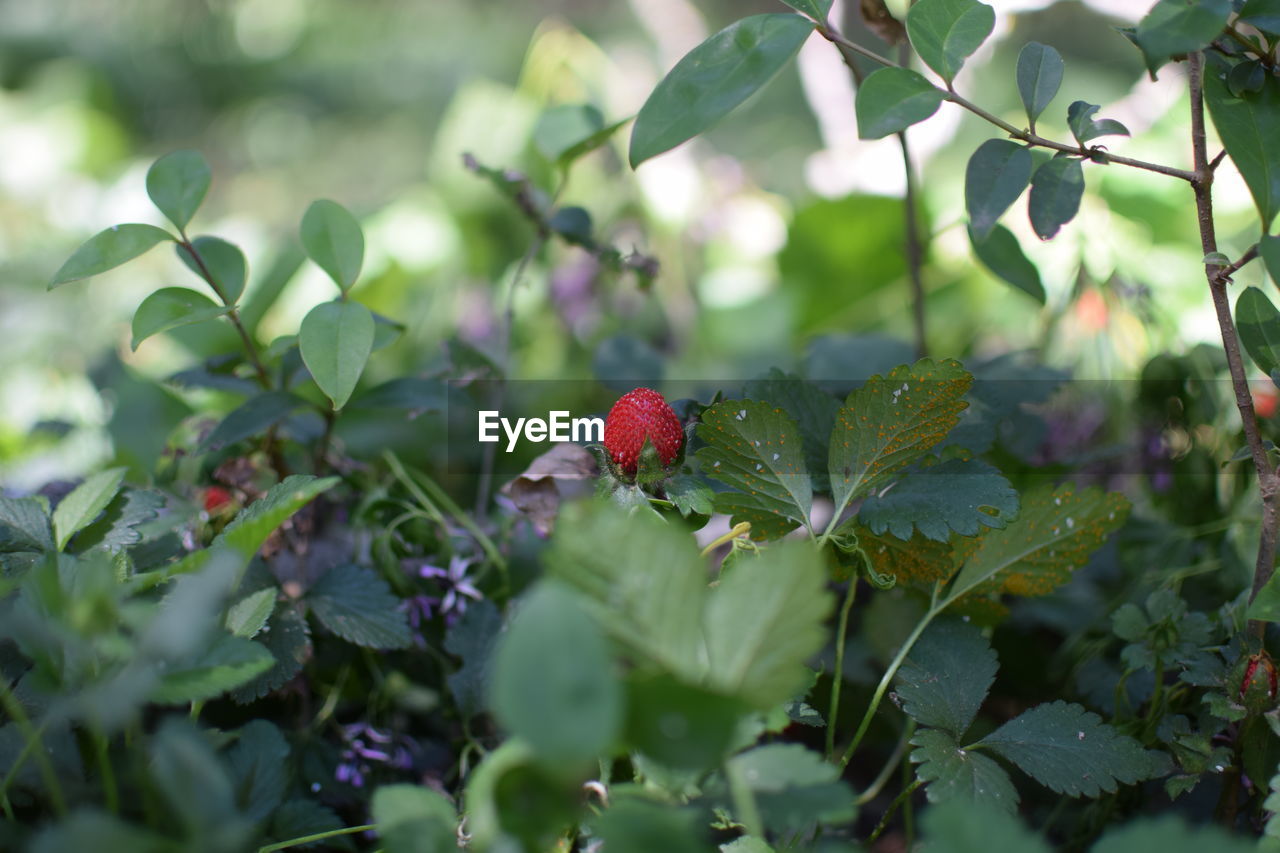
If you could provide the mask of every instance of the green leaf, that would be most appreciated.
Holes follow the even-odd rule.
[[[739,697],[764,710],[793,697],[811,678],[805,662],[822,648],[828,634],[823,622],[832,609],[832,598],[825,588],[825,568],[813,546],[807,542],[783,542],[771,546],[756,559],[740,561],[711,594],[704,619],[706,653],[709,659],[709,684],[727,694]]]
[[[814,29],[814,23],[794,13],[753,15],[736,22],[707,39],[679,61],[653,91],[637,115],[630,143],[630,162],[633,168],[707,130],[772,79],[796,53]]]
[[[400,599],[394,595],[384,579],[372,570],[349,563],[333,567],[308,591],[306,599],[311,611],[328,630],[352,643],[369,648],[390,649],[407,647],[412,639],[405,612],[400,608]]]
[[[543,113],[533,131],[533,143],[545,158],[563,168],[570,165],[579,157],[603,145],[628,120],[623,120],[606,125],[603,116],[596,107],[585,104],[555,106]]]
[[[1203,853],[1208,850],[1217,853],[1252,853],[1264,849],[1254,839],[1233,835],[1217,826],[1210,824],[1196,826],[1190,825],[1179,815],[1170,814],[1157,818],[1140,818],[1110,830],[1091,848],[1091,853]]]
[[[242,294],[246,283],[248,267],[244,254],[236,245],[215,236],[200,236],[190,242],[204,267],[204,271],[184,246],[178,245],[175,250],[182,263],[203,280],[206,270],[217,286],[217,290],[229,305],[234,305]]]
[[[371,352],[375,333],[375,323],[369,310],[362,305],[352,302],[331,302],[319,305],[312,309],[303,320],[299,334],[299,344],[303,360],[319,387],[331,400],[335,410],[342,408],[353,392]]]
[[[1144,55],[1148,69],[1153,73],[1173,57],[1202,49],[1215,39],[1223,30],[1231,11],[1231,0],[1160,0],[1139,23],[1134,38]]]
[[[1025,828],[1016,815],[983,801],[967,802],[954,800],[931,807],[920,816],[928,848],[931,853],[989,853],[994,850],[1028,853],[1050,853],[1050,848],[1043,838]]]
[[[1260,30],[1274,36],[1280,36],[1280,0],[1247,0],[1239,14],[1239,20],[1246,22]]]
[[[1033,157],[1027,148],[1005,139],[992,139],[985,142],[977,149],[968,162],[965,181],[965,201],[970,220],[970,230],[979,242],[986,239],[998,220],[1028,186],[1033,168]]]
[[[271,818],[268,840],[278,842],[342,829],[344,825],[340,818],[329,808],[313,800],[298,798],[294,798],[283,803],[274,813]],[[338,846],[340,838],[332,838],[327,841],[336,849],[354,849],[346,846]],[[300,848],[316,848],[317,842],[306,845],[296,845]]]
[[[933,623],[921,636],[898,672],[895,689],[905,712],[920,725],[944,729],[958,741],[970,727],[994,680],[998,667],[997,657],[989,642],[978,628],[959,619],[945,619]]]
[[[1218,62],[1206,63],[1204,78],[1205,100],[1214,124],[1228,154],[1241,173],[1253,197],[1262,220],[1262,230],[1267,233],[1280,207],[1280,147],[1275,146],[1275,140],[1280,137],[1280,82],[1273,76],[1268,76],[1261,92],[1241,98],[1232,96],[1223,77],[1223,68]]]
[[[182,849],[179,843],[136,824],[126,822],[108,814],[81,807],[62,820],[47,826],[35,835],[26,849],[31,853],[66,853],[70,851],[96,850],[106,853],[178,853]]]
[[[1083,147],[1089,140],[1106,135],[1130,135],[1128,130],[1120,122],[1110,119],[1095,120],[1093,117],[1101,106],[1078,100],[1071,103],[1068,109],[1068,124],[1077,141]]]
[[[1023,495],[1019,516],[1004,529],[988,531],[975,542],[947,598],[953,600],[985,583],[996,582],[1003,591],[1024,596],[1046,594],[1069,579],[1071,572],[1085,564],[1093,552],[1103,544],[1107,536],[1123,524],[1129,508],[1128,501],[1120,494],[1089,487],[1077,493],[1071,483],[1054,488],[1046,486]]]
[[[719,766],[737,739],[739,721],[750,709],[739,700],[699,687],[686,684],[664,673],[632,673],[627,683],[625,738],[631,747],[667,767],[699,771]]]
[[[811,473],[825,471],[830,437],[840,402],[835,396],[821,389],[818,385],[774,368],[763,378],[750,381],[744,386],[744,398],[771,403],[780,408],[795,420],[803,440],[805,467]]]
[[[870,496],[859,509],[859,520],[878,535],[887,531],[902,540],[911,539],[913,527],[931,540],[947,542],[952,532],[965,536],[975,536],[987,527],[1001,528],[1017,513],[1019,506],[1018,495],[1004,476],[992,466],[980,460],[952,460],[905,474],[881,496]]]
[[[721,402],[703,411],[696,433],[707,445],[695,454],[702,473],[741,492],[740,507],[757,509],[806,526],[812,503],[812,486],[810,476],[805,466],[803,438],[797,425],[782,409],[768,403],[749,400],[730,400]]]
[[[211,180],[211,168],[199,151],[182,150],[173,152],[158,159],[150,168],[146,177],[146,187],[149,197],[159,210],[179,229],[185,229],[207,193]]]
[[[461,668],[447,676],[447,682],[458,708],[469,717],[484,710],[492,652],[502,628],[502,617],[494,604],[486,599],[472,603],[446,631],[444,645],[446,651],[462,660]]]
[[[673,503],[683,516],[687,518],[693,515],[710,516],[714,511],[714,491],[706,481],[698,477],[679,474],[665,482],[665,492],[667,499]]]
[[[1084,796],[1093,798],[1117,790],[1117,783],[1132,784],[1151,777],[1158,768],[1138,742],[1103,723],[1101,718],[1080,706],[1059,700],[1034,707],[1008,722],[978,743],[992,749],[1053,791],[1075,797]]]
[[[832,6],[832,0],[782,0],[785,4],[820,23],[825,22]]]
[[[213,546],[224,545],[232,548],[247,559],[253,557],[269,535],[287,519],[318,495],[340,482],[338,477],[319,478],[308,475],[292,475],[271,488],[263,497],[242,510],[214,541]]]
[[[915,747],[910,756],[911,762],[920,765],[916,776],[927,785],[926,794],[930,803],[942,803],[957,799],[967,804],[981,803],[999,808],[1009,814],[1016,813],[1019,797],[1006,771],[990,758],[974,750],[962,749],[951,735],[939,729],[923,729],[916,732],[909,743]]]
[[[271,667],[233,692],[232,699],[237,703],[246,704],[264,696],[282,686],[296,676],[311,653],[311,645],[306,622],[290,602],[279,602],[268,624],[268,630],[259,635],[257,642],[266,647],[275,660]]]
[[[731,771],[745,780],[751,790],[766,829],[783,836],[802,831],[816,823],[836,824],[852,821],[856,815],[855,796],[848,783],[841,780],[839,768],[823,759],[821,755],[798,744],[784,744],[778,743],[757,747],[730,759]]]
[[[176,663],[165,669],[159,682],[148,695],[151,701],[166,704],[177,704],[213,698],[243,685],[270,668],[273,662],[272,654],[259,643],[240,637],[223,634],[192,660]]]
[[[954,570],[952,547],[948,543],[929,540],[918,533],[906,542],[892,535],[877,535],[867,528],[855,523],[853,530],[863,551],[877,574],[894,576],[899,582],[926,589],[931,588],[933,584],[950,576]]]
[[[238,806],[254,821],[263,821],[270,816],[284,798],[288,781],[288,758],[290,754],[290,746],[275,724],[260,719],[250,721],[240,729],[239,738],[227,755],[237,793]]]
[[[206,437],[199,448],[202,452],[217,451],[235,443],[264,433],[270,428],[278,424],[306,402],[299,397],[286,391],[267,391],[255,395],[228,414]]]
[[[720,853],[775,853],[775,849],[762,839],[752,836],[740,836],[732,841],[719,846]]]
[[[1269,374],[1280,365],[1280,313],[1262,291],[1255,287],[1247,287],[1236,302],[1236,323],[1241,342],[1255,364],[1264,372]]]
[[[279,590],[273,585],[259,590],[243,597],[229,608],[225,621],[225,626],[233,635],[251,639],[262,630],[274,609]]]
[[[839,514],[850,502],[884,486],[902,469],[919,459],[946,436],[968,404],[962,399],[974,379],[958,362],[949,359],[939,362],[923,359],[911,366],[899,366],[884,376],[877,375],[870,378],[863,387],[852,392],[837,415],[837,423],[830,440],[829,465],[832,493]]]
[[[347,291],[358,278],[362,267],[364,254],[364,237],[359,222],[343,207],[332,200],[319,200],[311,203],[302,220],[300,234],[304,249],[309,257],[329,275],[342,291]]]
[[[1004,281],[1027,294],[1043,306],[1046,301],[1046,294],[1037,268],[1022,251],[1015,236],[1004,226],[996,224],[987,239],[978,241],[970,229],[969,235],[974,254],[991,272]]]
[[[1078,211],[1084,188],[1083,170],[1079,159],[1064,156],[1057,156],[1039,167],[1032,177],[1029,201],[1029,211],[1031,223],[1036,234],[1043,240],[1049,240],[1057,234],[1061,227],[1075,217]]]
[[[705,853],[710,848],[700,834],[698,815],[692,810],[649,802],[633,796],[620,799],[598,816],[590,820],[595,836],[602,840],[606,849],[612,853]]]
[[[89,476],[58,504],[52,515],[52,523],[56,536],[55,549],[62,551],[74,534],[91,523],[102,512],[115,496],[122,484],[126,469],[121,466]]]
[[[10,498],[0,496],[0,553],[12,551],[51,550],[55,548],[47,501],[42,497]]]
[[[457,849],[458,843],[455,831],[458,818],[456,809],[442,794],[423,786],[398,784],[381,786],[374,792],[371,810],[381,844],[386,853],[451,853]]]
[[[1280,621],[1280,574],[1274,574],[1259,591],[1248,607],[1247,614],[1247,619],[1273,622]]]
[[[968,59],[991,33],[995,23],[995,12],[991,7],[974,0],[921,0],[910,7],[906,21],[908,34],[912,45],[925,63],[950,84]]]
[[[219,306],[202,294],[185,288],[170,287],[157,290],[144,299],[135,312],[132,323],[132,338],[131,347],[135,352],[143,340],[154,335],[178,327],[197,323],[223,316],[231,310],[229,306]]]
[[[144,253],[162,241],[176,239],[165,230],[147,224],[122,224],[103,230],[77,249],[55,274],[49,285],[50,290],[63,284],[93,276],[114,268]]]
[[[185,831],[187,842],[183,847],[215,851],[242,850],[250,846],[252,826],[236,809],[234,789],[226,767],[214,753],[209,740],[188,721],[174,716],[164,721],[151,740],[147,766],[151,784],[162,799],[167,821],[178,823]]]
[[[1028,42],[1019,53],[1016,69],[1017,86],[1032,129],[1036,121],[1058,92],[1064,73],[1064,63],[1058,51],[1050,46],[1035,42]]]
[[[946,94],[918,73],[909,69],[889,67],[880,69],[870,74],[857,89],[855,105],[859,137],[863,139],[876,139],[903,131],[908,127],[931,117],[945,98]]]
[[[1280,236],[1264,236],[1259,241],[1259,254],[1273,283],[1280,287]]]
[[[594,618],[581,606],[578,595],[564,585],[553,581],[540,583],[521,604],[506,634],[499,639],[493,662],[492,706],[497,719],[510,731],[529,743],[542,759],[554,765],[583,763],[607,752],[618,735],[624,711],[623,694],[605,638]]]

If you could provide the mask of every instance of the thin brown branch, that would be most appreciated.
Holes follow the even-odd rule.
[[[1262,526],[1251,595],[1251,601],[1270,579],[1274,571],[1277,537],[1277,477],[1268,457],[1258,426],[1237,332],[1232,316],[1227,287],[1229,276],[1239,266],[1207,263],[1205,272],[1218,321],[1233,387],[1243,429],[1257,475],[1262,501]],[[1192,183],[1203,252],[1206,257],[1218,251],[1212,207],[1212,186],[1214,175],[1207,153],[1203,84],[1203,56],[1195,51],[1188,58],[1193,158],[1196,178]],[[1256,622],[1250,627],[1260,637],[1266,623]],[[1239,264],[1248,263],[1246,257]]]
[[[924,247],[924,236],[920,228],[915,170],[906,131],[897,133],[901,149],[905,178],[904,200],[906,261],[912,290],[912,315],[917,358],[923,358],[929,355],[926,324],[926,295],[923,281]],[[908,48],[904,44],[902,50],[904,57]]]
[[[199,252],[183,232],[179,244],[196,265],[200,276],[214,291],[224,306],[231,307],[226,316],[240,336],[247,356],[254,369],[258,379],[263,388],[269,390],[272,386],[270,377],[261,359],[256,346],[240,318],[237,310],[222,289],[208,268]]]

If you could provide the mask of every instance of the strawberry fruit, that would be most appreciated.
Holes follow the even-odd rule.
[[[656,452],[663,467],[669,467],[678,457],[684,442],[684,433],[680,422],[674,411],[659,392],[647,388],[638,388],[622,396],[611,409],[605,421],[604,434],[604,445],[612,461],[628,476],[635,476],[642,451],[647,440]]]

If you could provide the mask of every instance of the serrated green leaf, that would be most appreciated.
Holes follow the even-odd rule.
[[[291,475],[273,487],[260,499],[242,510],[214,541],[213,546],[222,545],[229,546],[246,558],[254,556],[268,536],[287,519],[317,496],[340,482],[338,477],[319,478],[308,475]]]
[[[590,820],[594,837],[598,837],[611,853],[653,853],[658,850],[667,853],[706,853],[708,848],[698,815],[693,809],[655,803],[632,795],[617,800],[599,815]]]
[[[601,628],[581,604],[578,594],[563,584],[551,581],[539,584],[521,604],[506,633],[499,640],[494,653],[491,701],[494,713],[502,725],[528,743],[543,760],[552,764],[574,764],[586,762],[608,751],[620,732],[623,714],[623,693]]]
[[[989,853],[994,850],[1022,853],[1050,853],[1050,848],[1042,837],[1026,829],[1018,818],[1007,809],[996,807],[981,800],[970,802],[953,800],[932,807],[924,812],[921,819],[928,850],[932,853]]]
[[[758,509],[806,526],[812,503],[812,483],[804,461],[804,443],[799,427],[782,409],[764,402],[749,400],[727,400],[703,411],[697,433],[707,446],[699,450],[696,456],[703,474],[728,485],[742,493],[737,499],[742,507]]]
[[[907,31],[912,45],[925,63],[950,84],[967,59],[978,49],[994,29],[995,13],[991,7],[974,0],[920,0],[911,6],[906,19]]]
[[[223,316],[230,311],[230,307],[217,305],[201,293],[184,288],[172,287],[157,290],[144,299],[133,316],[131,349],[136,351],[141,342],[147,338],[174,328],[197,323]]]
[[[70,851],[97,850],[115,853],[180,853],[180,844],[141,826],[82,806],[60,821],[47,826],[34,835],[27,849],[31,853],[66,853]]]
[[[632,132],[629,158],[633,168],[707,130],[772,79],[797,52],[814,29],[813,22],[793,13],[755,15],[737,21],[704,41],[678,62],[653,91],[638,114]]]
[[[1260,849],[1253,839],[1233,835],[1219,827],[1209,824],[1196,826],[1190,825],[1180,815],[1166,815],[1158,818],[1140,818],[1108,831],[1092,848],[1091,853],[1202,853],[1207,850],[1216,853],[1254,853]]]
[[[55,274],[47,289],[51,290],[63,284],[97,275],[122,264],[144,253],[162,241],[176,239],[164,229],[144,224],[122,224],[103,230],[79,247]]]
[[[216,290],[229,305],[234,305],[242,294],[246,283],[248,271],[247,261],[242,251],[232,243],[214,236],[200,236],[190,242],[199,259],[199,264],[185,247],[180,245],[174,249],[185,266],[205,281],[206,272],[213,281]]]
[[[405,612],[400,608],[400,600],[391,591],[385,580],[372,570],[352,564],[341,564],[329,570],[307,593],[306,600],[312,612],[324,627],[352,643],[370,648],[389,649],[408,647],[412,639]]]
[[[970,229],[969,238],[976,257],[996,276],[1030,296],[1043,306],[1046,301],[1046,295],[1038,269],[1024,254],[1015,236],[1004,226],[996,224],[987,238],[981,241],[977,240]]]
[[[108,504],[97,520],[84,528],[77,534],[76,545],[78,551],[83,552],[92,548],[101,548],[111,551],[117,551],[140,542],[143,534],[138,529],[156,517],[165,503],[164,495],[154,491],[135,489],[128,489],[117,494]]]
[[[1107,536],[1122,525],[1128,513],[1129,503],[1121,494],[1089,487],[1077,493],[1071,483],[1056,488],[1044,487],[1023,495],[1019,517],[1002,530],[990,530],[973,543],[947,598],[954,600],[982,584],[993,583],[1005,592],[1024,596],[1043,595],[1067,581],[1072,571],[1084,565],[1095,550],[1103,544]]]
[[[356,387],[372,349],[375,335],[375,323],[368,309],[356,302],[331,302],[319,305],[312,309],[302,321],[298,338],[302,359],[320,388],[332,401],[335,411],[343,407]]]
[[[664,484],[666,498],[673,503],[683,516],[687,518],[693,515],[710,516],[714,511],[714,490],[702,478],[680,474],[673,477]]]
[[[1173,57],[1199,50],[1207,45],[1221,33],[1231,12],[1231,0],[1160,0],[1138,24],[1134,38],[1144,55],[1148,69],[1153,73]]]
[[[374,792],[371,807],[379,838],[386,853],[451,853],[457,849],[458,843],[455,831],[458,820],[457,810],[442,794],[423,786],[398,784],[381,786]]]
[[[1151,777],[1158,768],[1138,742],[1103,723],[1101,718],[1080,706],[1060,701],[1038,705],[1006,723],[978,743],[992,749],[1053,791],[1076,797],[1083,796],[1094,798],[1115,791],[1118,783],[1131,784]]]
[[[771,546],[756,559],[743,561],[723,578],[708,600],[704,623],[707,654],[709,658],[709,684],[727,694],[743,698],[763,710],[791,698],[810,678],[804,663],[822,647],[828,633],[822,623],[833,607],[831,597],[825,589],[825,569],[812,545],[806,542],[785,542]]]
[[[159,682],[148,695],[151,701],[166,704],[177,704],[212,698],[242,686],[271,667],[273,662],[272,654],[259,643],[240,637],[223,634],[205,650],[191,660],[173,664],[164,671]]]
[[[288,758],[290,754],[290,746],[275,724],[261,719],[249,721],[239,732],[239,738],[226,755],[236,789],[238,807],[254,821],[263,821],[268,818],[284,798],[288,781]]]
[[[74,534],[91,523],[102,512],[115,496],[122,484],[126,469],[121,466],[89,476],[58,504],[52,515],[52,524],[55,535],[55,548],[62,551]]]
[[[497,608],[486,599],[471,604],[446,632],[444,645],[447,652],[462,659],[461,668],[447,676],[447,682],[458,708],[469,717],[484,710],[492,651],[502,627],[502,618]]]
[[[1214,124],[1228,154],[1241,173],[1253,197],[1261,218],[1263,231],[1268,232],[1280,206],[1280,149],[1274,143],[1280,136],[1280,80],[1268,75],[1260,92],[1237,99],[1231,94],[1224,78],[1224,70],[1218,62],[1208,62],[1204,74],[1204,98]]]
[[[1057,156],[1037,168],[1032,177],[1028,208],[1033,230],[1043,240],[1048,240],[1055,236],[1063,225],[1071,221],[1078,212],[1084,188],[1083,170],[1079,159],[1063,156]]]
[[[35,550],[52,550],[54,546],[53,532],[49,515],[47,501],[41,497],[12,498],[0,497],[0,552]]]
[[[1068,125],[1079,144],[1083,146],[1092,139],[1106,135],[1129,135],[1129,131],[1120,122],[1110,119],[1095,120],[1093,116],[1101,107],[1078,99],[1068,106]]]
[[[855,108],[860,139],[878,139],[901,131],[932,116],[945,98],[945,93],[918,73],[909,69],[892,67],[877,70],[870,74],[857,89]]]
[[[200,451],[217,451],[237,442],[262,434],[272,427],[278,424],[306,402],[301,398],[286,391],[267,391],[255,395],[228,414],[206,437],[200,445]]]
[[[1264,372],[1268,373],[1280,367],[1280,313],[1261,290],[1252,286],[1245,289],[1238,298],[1235,310],[1238,333],[1246,351],[1257,366]]]
[[[823,759],[821,755],[798,744],[770,744],[752,749],[729,760],[733,771],[745,779],[751,789],[765,827],[772,832],[783,836],[803,830],[817,823],[836,824],[852,821],[856,815],[855,796],[849,785],[840,779],[839,769]]]
[[[998,808],[1007,813],[1015,813],[1019,802],[1019,797],[1007,773],[995,761],[976,751],[962,749],[951,735],[939,729],[923,729],[916,732],[909,743],[915,747],[910,756],[911,763],[918,764],[917,777],[925,782],[928,801],[935,804],[958,800],[967,804],[982,803]]]
[[[970,231],[979,241],[987,239],[1000,217],[1021,195],[1028,185],[1032,174],[1033,158],[1028,149],[1010,140],[991,138],[978,147],[968,162],[965,181],[965,201],[970,220]]]
[[[1016,69],[1016,80],[1020,95],[1032,129],[1041,114],[1058,92],[1063,78],[1064,64],[1060,54],[1053,47],[1036,42],[1028,42],[1019,53]]]
[[[358,279],[363,264],[364,252],[364,236],[358,221],[342,206],[334,201],[321,199],[312,203],[303,217],[300,230],[301,242],[308,256],[329,275],[342,291],[347,291]]]
[[[957,361],[923,359],[913,365],[897,367],[884,376],[872,376],[863,387],[852,392],[837,415],[837,422],[831,436],[828,464],[837,517],[850,502],[884,486],[902,469],[921,458],[927,451],[939,443],[959,420],[959,414],[968,404],[962,399],[974,379]]]
[[[341,829],[344,825],[340,818],[328,807],[309,799],[296,798],[284,802],[272,815],[270,827],[270,840],[279,842]],[[341,837],[334,837],[324,841],[296,846],[303,849],[315,849],[318,843],[331,845],[336,849],[354,849],[345,845],[340,845]]]
[[[216,850],[242,850],[250,846],[253,825],[236,809],[234,789],[226,767],[214,753],[209,740],[189,722],[175,715],[164,721],[159,730],[151,739],[148,774],[166,809],[167,818],[178,823],[185,831],[185,838],[199,839],[202,846]]]
[[[908,584],[917,588],[931,588],[937,581],[946,579],[954,572],[953,551],[949,543],[930,540],[917,532],[909,541],[887,534],[879,535],[864,526],[855,524],[853,528],[863,552],[878,574],[895,576],[899,583]]]
[[[211,182],[211,169],[200,151],[183,150],[173,152],[158,159],[149,169],[146,178],[146,187],[149,197],[159,210],[179,229],[185,229],[206,195]]]
[[[1239,19],[1273,36],[1280,35],[1280,0],[1247,0],[1239,13]]]
[[[251,639],[262,630],[275,607],[278,590],[271,586],[246,595],[229,608],[225,620],[225,626],[233,635]]]
[[[840,403],[836,397],[820,388],[817,384],[774,368],[763,378],[750,381],[744,386],[744,398],[770,403],[780,408],[795,420],[803,439],[805,466],[810,473],[825,471],[829,439]]]
[[[730,516],[730,524],[735,525],[745,522],[751,525],[750,538],[756,541],[770,541],[780,539],[800,526],[800,522],[782,516],[762,507],[756,496],[729,491],[715,493],[713,504],[714,512]]]
[[[1019,510],[1018,494],[1000,472],[988,463],[978,460],[951,460],[943,463],[904,474],[886,491],[866,499],[859,510],[859,521],[878,534],[888,532],[900,539],[910,539],[914,528],[928,538],[940,542],[947,541],[953,532],[963,536],[976,536],[985,528],[1002,528]]]
[[[947,619],[934,622],[921,636],[898,672],[895,689],[905,712],[921,725],[943,729],[959,741],[971,725],[994,680],[998,667],[997,657],[989,642],[977,627],[958,619]]]
[[[311,645],[306,621],[290,602],[279,602],[268,623],[258,635],[256,641],[268,649],[274,659],[273,666],[232,692],[232,699],[237,703],[246,704],[264,696],[282,686],[296,676],[311,653]]]

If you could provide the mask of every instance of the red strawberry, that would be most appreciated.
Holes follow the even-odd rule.
[[[611,409],[605,421],[604,434],[604,445],[611,458],[626,474],[635,476],[639,458],[647,438],[656,451],[664,467],[671,465],[680,452],[685,437],[679,419],[660,393],[648,388],[637,388],[620,398]]]
[[[205,490],[203,499],[205,512],[211,514],[215,514],[233,501],[233,497],[228,490],[219,486],[210,486]]]

